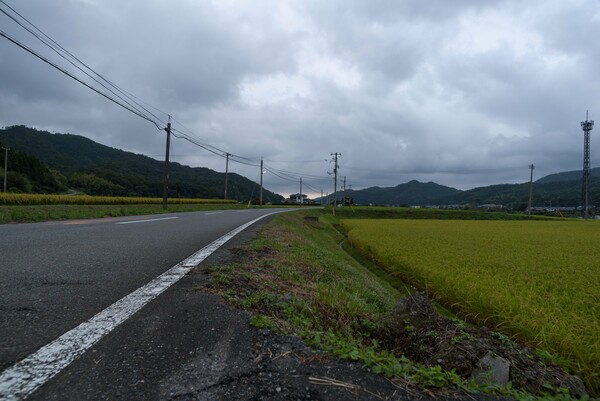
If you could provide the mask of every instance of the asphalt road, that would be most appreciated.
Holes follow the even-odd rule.
[[[220,297],[207,291],[210,266],[239,262],[238,246],[253,237],[265,219],[249,226],[209,256],[197,267],[185,268],[190,255],[208,255],[207,248],[214,249],[214,240],[272,210],[260,210],[192,213],[111,219],[0,226],[0,345],[0,401],[25,400],[29,401],[72,400],[182,401],[187,400],[311,400],[336,401],[417,400],[421,401],[500,400],[494,397],[457,394],[435,397],[393,383],[357,363],[329,358],[309,348],[297,337],[280,335],[251,326],[249,314],[225,304]],[[180,270],[180,279],[100,337],[59,369],[55,363],[71,350],[53,345],[75,332],[109,311],[108,321],[117,319],[114,307],[131,298],[138,299],[141,291],[164,277],[174,276]],[[85,338],[75,338],[76,347],[85,343]],[[58,352],[44,353],[48,348]],[[39,372],[45,379],[37,380]]]
[[[4,370],[148,282],[200,249],[237,227],[262,215],[274,212],[273,208],[244,210],[200,212],[88,220],[8,225],[0,225],[0,372]]]

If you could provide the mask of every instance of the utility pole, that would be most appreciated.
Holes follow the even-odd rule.
[[[226,153],[226,165],[225,180],[224,199],[225,200],[227,200],[227,195],[228,177],[228,170],[229,158],[230,154],[228,153]]]
[[[302,177],[300,177],[300,202],[301,206],[303,204],[302,187]]]
[[[322,206],[323,204],[323,189],[321,189],[320,205]]]
[[[259,206],[262,206],[263,202],[263,159],[261,156],[260,171],[260,191]]]
[[[345,207],[346,203],[346,176],[343,176],[343,196],[342,203]]]
[[[533,176],[534,164],[530,164],[529,169],[530,167],[531,172],[530,173],[529,195],[528,210],[528,214],[529,218],[531,216],[532,198],[532,186],[533,180],[532,182]]]
[[[163,209],[166,210],[167,208],[168,189],[169,175],[169,164],[170,146],[171,124],[171,117],[169,114],[168,118],[168,122],[167,126],[165,130],[167,134],[166,139],[166,148],[164,170],[163,193]]]
[[[5,194],[7,191],[7,178],[8,172],[7,168],[8,154],[8,150],[10,150],[9,148],[5,147],[2,148],[5,150],[5,155],[4,172],[4,176],[3,189]]]
[[[338,165],[338,156],[342,157],[341,156],[341,153],[336,152],[330,154],[335,157],[334,158],[334,196],[333,211],[333,215],[335,215],[335,209],[337,206],[337,174],[339,166]]]
[[[584,209],[583,211],[584,219],[587,219],[589,215],[589,188],[590,166],[590,132],[593,128],[594,124],[594,120],[588,121],[588,111],[586,111],[586,121],[581,122],[581,126],[584,133],[584,150],[583,173],[583,184],[582,182],[583,191]]]

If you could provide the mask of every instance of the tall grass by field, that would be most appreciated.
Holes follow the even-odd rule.
[[[26,222],[36,222],[54,220],[81,219],[166,213],[162,206],[162,198],[123,197],[53,195],[0,193],[0,224]],[[219,209],[228,209],[242,207],[234,201],[226,201],[215,199],[197,199],[169,198],[167,212],[186,212]]]
[[[597,395],[600,391],[600,257],[600,223],[591,221],[501,221],[376,220],[343,220],[342,224],[349,232],[349,238],[353,245],[371,255],[390,270],[429,292],[447,305],[479,322],[490,324],[529,343],[553,352],[568,360],[571,368],[579,373]]]
[[[0,193],[0,205],[22,206],[39,205],[120,205],[143,204],[162,204],[163,198],[129,197],[90,196],[86,195],[65,195],[43,194],[28,194]],[[238,201],[233,200],[211,199],[179,198],[169,198],[168,202],[172,204],[234,204]]]
[[[20,206],[0,206],[0,224],[51,221],[55,220],[82,219],[142,215],[147,215],[167,213],[203,211],[245,208],[245,206],[234,204],[169,204],[168,209],[165,211],[160,204],[132,204],[130,205],[42,205]]]
[[[366,206],[355,206],[351,207],[340,207],[335,209],[335,217],[339,219],[428,219],[451,220],[552,220],[560,219],[557,217],[538,215],[529,216],[525,213],[519,212],[497,211],[473,210],[432,208],[390,207]],[[332,212],[330,206],[325,209],[330,215]]]

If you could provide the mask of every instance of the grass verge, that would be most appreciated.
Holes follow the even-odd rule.
[[[83,219],[137,215],[145,215],[178,212],[187,212],[211,210],[223,210],[230,209],[245,208],[245,206],[226,204],[171,204],[170,202],[166,211],[158,204],[134,204],[112,205],[42,205],[20,206],[0,206],[0,224],[12,223],[35,222],[72,219]]]
[[[471,392],[484,392],[514,397],[521,400],[548,399],[572,399],[564,390],[549,388],[535,396],[509,386],[479,385],[451,370],[444,369],[440,366],[415,362],[385,345],[379,335],[387,331],[385,325],[400,295],[390,284],[373,274],[340,248],[339,243],[344,237],[331,225],[337,221],[324,213],[319,220],[304,218],[308,215],[319,215],[319,211],[280,214],[264,226],[256,238],[244,246],[235,250],[236,256],[231,264],[209,266],[206,271],[212,274],[208,290],[223,295],[228,302],[253,312],[252,322],[256,327],[273,329],[281,333],[299,335],[310,345],[342,358],[358,361],[393,380],[398,380],[431,389],[458,389]]]

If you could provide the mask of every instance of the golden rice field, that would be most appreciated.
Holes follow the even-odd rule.
[[[11,193],[0,193],[0,205],[13,206],[46,205],[119,205],[142,204],[162,204],[163,198],[127,197],[120,197],[98,196],[76,195],[17,194]],[[168,198],[169,204],[232,204],[238,202],[233,200],[211,199],[177,198]]]
[[[342,220],[352,244],[370,255],[393,272],[414,283],[457,311],[479,322],[493,325],[505,333],[559,355],[569,360],[572,368],[597,392],[600,385],[600,257],[600,221],[484,221],[432,220]]]

